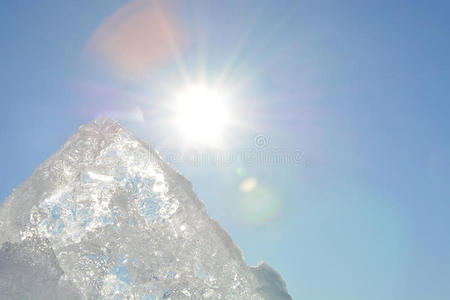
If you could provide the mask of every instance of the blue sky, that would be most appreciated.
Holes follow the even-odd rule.
[[[227,86],[238,90],[235,101],[240,109],[239,116],[247,126],[233,128],[223,151],[234,154],[247,148],[257,152],[280,151],[286,155],[303,154],[298,163],[247,163],[237,160],[230,164],[197,166],[180,161],[171,163],[190,180],[211,215],[221,223],[244,252],[247,262],[254,265],[263,259],[281,273],[294,299],[375,299],[450,299],[450,263],[450,38],[449,3],[444,1],[209,1],[181,2],[167,6],[164,11],[176,20],[182,36],[176,55],[156,58],[138,79],[124,76],[110,62],[86,53],[97,29],[127,2],[114,0],[78,1],[45,1],[2,1],[0,5],[0,137],[1,141],[0,198],[4,199],[45,159],[58,149],[80,126],[101,114],[110,115],[162,152],[175,153],[183,147],[173,140],[166,141],[171,131],[163,125],[165,117],[157,108],[169,93],[183,87],[185,73],[193,80],[202,77],[211,83],[221,76]],[[265,196],[275,208],[262,217],[251,209]],[[239,189],[247,178],[255,178],[261,190],[253,196]],[[254,137],[262,132],[269,143],[264,149],[254,149]],[[142,113],[139,121],[123,112],[137,109]]]

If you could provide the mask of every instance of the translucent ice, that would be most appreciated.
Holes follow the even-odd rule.
[[[204,205],[193,192],[190,182],[166,165],[156,152],[110,119],[100,118],[84,126],[30,176],[0,207],[0,298],[9,299],[291,299],[280,276],[265,263],[255,268],[247,266],[239,249],[220,225],[208,216]]]

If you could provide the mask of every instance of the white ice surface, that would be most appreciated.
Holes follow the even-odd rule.
[[[220,225],[208,216],[204,205],[192,191],[191,183],[163,162],[157,153],[112,120],[102,117],[84,126],[64,144],[62,148],[36,169],[32,175],[0,205],[0,296],[6,299],[272,299],[291,299],[280,276],[265,263],[255,268],[247,266],[239,249]]]

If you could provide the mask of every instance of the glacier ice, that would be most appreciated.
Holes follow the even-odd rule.
[[[0,206],[0,299],[290,299],[281,276],[265,263],[255,267],[247,266],[239,249],[220,225],[208,216],[204,205],[193,192],[191,183],[162,161],[157,153],[111,119],[101,117],[85,125],[54,154],[37,168]]]

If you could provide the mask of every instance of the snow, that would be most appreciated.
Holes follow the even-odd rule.
[[[280,275],[264,263],[255,268],[246,265],[239,249],[220,225],[209,217],[203,204],[192,191],[191,183],[162,161],[158,154],[114,121],[101,117],[88,124],[81,126],[78,132],[65,143],[61,149],[39,166],[31,176],[10,195],[0,207],[0,295],[13,299],[261,299],[291,299]]]

